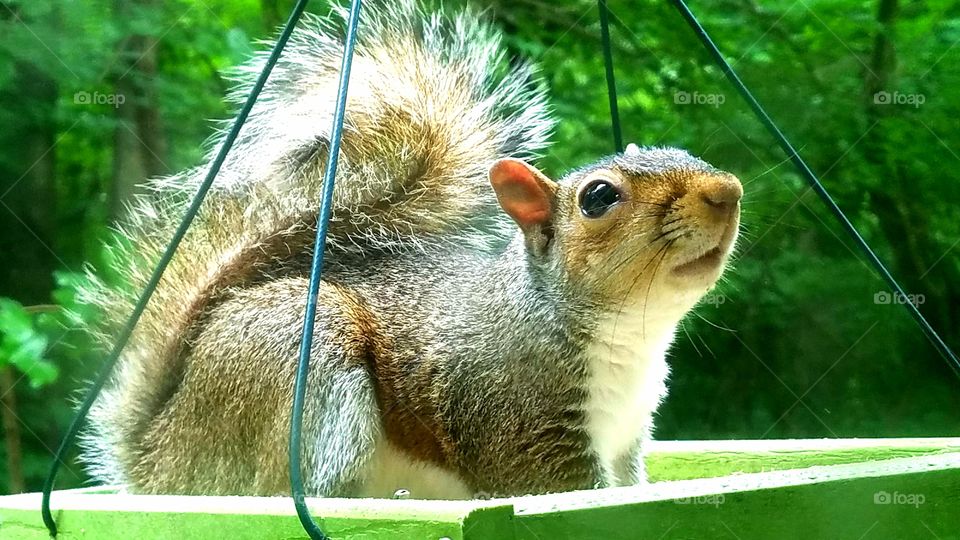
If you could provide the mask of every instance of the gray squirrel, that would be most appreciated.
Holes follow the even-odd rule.
[[[650,435],[653,415],[666,392],[667,354],[679,321],[718,280],[736,241],[742,187],[736,178],[679,149],[630,147],[553,181],[528,162],[544,149],[552,126],[543,89],[530,65],[507,61],[498,33],[469,10],[452,15],[426,12],[410,0],[366,6],[358,34],[316,322],[303,426],[303,469],[309,496],[388,496],[407,488],[415,499],[518,495],[635,484],[644,480],[641,448]],[[290,493],[287,452],[294,375],[341,53],[344,10],[336,8],[328,18],[308,17],[294,33],[211,191],[123,353],[117,372],[94,406],[82,457],[95,478],[142,493],[277,495]],[[83,296],[103,308],[106,322],[97,330],[108,345],[127,314],[207,168],[202,166],[152,183],[153,193],[132,203],[116,259],[125,285],[116,287],[94,280]],[[261,54],[243,68],[234,102],[246,95],[267,57]]]

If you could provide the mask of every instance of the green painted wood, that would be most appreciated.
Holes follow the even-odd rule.
[[[819,538],[934,538],[960,540],[960,439],[856,439],[848,440],[722,441],[655,442],[647,465],[653,479],[673,479],[642,486],[486,501],[432,501],[356,499],[313,499],[308,502],[324,528],[336,539],[418,538],[459,540],[675,538],[801,538],[808,540]],[[63,540],[90,538],[305,539],[289,498],[148,496],[115,493],[115,488],[99,487],[55,492],[52,502]],[[39,515],[39,493],[0,497],[0,540],[48,539]]]
[[[509,504],[504,504],[502,500],[496,500],[496,506],[475,509],[464,520],[462,531],[464,540],[511,540],[515,537],[514,508]]]
[[[59,492],[53,495],[55,516],[59,526],[61,539],[145,539],[156,538],[187,539],[307,539],[297,519],[290,498],[156,496],[120,494],[82,494]],[[369,540],[407,538],[463,540],[465,530],[480,533],[508,530],[513,507],[490,501],[434,501],[354,499],[311,499],[308,504],[324,530],[334,537]],[[40,494],[0,497],[0,538],[7,540],[48,539],[48,535],[39,516]]]
[[[750,473],[801,468],[815,466],[857,463],[915,456],[960,452],[960,438],[890,438],[886,439],[817,439],[706,441],[654,441],[650,443],[646,461],[648,476],[651,482],[717,477],[740,473]]]
[[[709,479],[655,483],[645,487],[621,488],[515,499],[515,539],[522,540],[551,538],[600,539],[784,539],[880,539],[903,540],[921,539],[960,540],[960,453],[903,458],[884,461],[740,475]]]

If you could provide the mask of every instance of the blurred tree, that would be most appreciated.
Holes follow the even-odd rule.
[[[112,99],[116,105],[117,122],[114,131],[114,151],[112,188],[110,205],[112,217],[122,216],[123,204],[139,191],[145,179],[167,173],[165,163],[167,148],[157,97],[156,85],[157,67],[157,38],[153,35],[160,30],[150,19],[159,19],[155,14],[157,3],[152,0],[116,0],[116,10],[125,20],[130,22],[128,32],[119,43],[119,61]]]

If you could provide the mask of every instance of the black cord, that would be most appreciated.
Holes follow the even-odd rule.
[[[623,148],[615,80],[609,29],[609,11],[606,0],[598,0],[599,13],[602,43],[608,92],[609,104],[615,149],[616,152],[621,152]]]
[[[847,233],[880,274],[885,282],[902,298],[906,298],[905,292],[832,198],[826,189],[755,98],[723,56],[709,35],[683,0],[670,0],[680,13],[729,80],[747,102],[757,117],[777,141],[809,185],[818,195]],[[903,304],[925,335],[951,367],[956,375],[960,378],[960,360],[932,327],[919,310],[911,301]]]
[[[289,444],[289,457],[292,495],[298,516],[304,529],[313,540],[324,540],[328,539],[311,516],[305,500],[305,494],[301,468],[301,431],[304,403],[317,303],[317,297],[323,265],[327,229],[332,209],[332,197],[342,134],[349,79],[355,44],[361,4],[361,0],[352,0],[341,67],[339,84],[323,185],[305,314],[296,375]]]
[[[82,424],[94,402],[107,381],[144,310],[155,291],[164,272],[189,228],[238,135],[261,91],[309,0],[298,0],[269,57],[249,95],[197,192],[194,196],[184,216],[151,275],[147,285],[138,299],[134,309],[124,326],[106,361],[97,376],[93,384],[87,392],[58,449],[43,487],[41,514],[43,521],[51,536],[56,538],[57,528],[50,509],[50,497],[58,471],[67,451],[71,448]]]

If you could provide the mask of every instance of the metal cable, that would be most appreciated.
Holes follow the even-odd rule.
[[[312,540],[327,540],[328,538],[313,519],[306,504],[301,467],[301,430],[305,395],[317,305],[317,297],[323,265],[327,229],[332,209],[332,199],[342,133],[349,79],[357,32],[361,0],[352,0],[348,23],[335,110],[323,183],[308,293],[296,375],[289,444],[289,458],[292,494],[297,513],[303,527]]]
[[[51,492],[60,466],[67,452],[72,446],[84,420],[117,363],[121,353],[156,289],[163,274],[194,219],[250,112],[309,0],[298,0],[254,86],[239,113],[204,179],[193,198],[183,218],[153,271],[145,288],[138,299],[134,309],[124,326],[93,384],[87,392],[57,451],[43,487],[41,512],[43,521],[51,536],[55,538],[57,534],[57,526],[50,509]]]
[[[808,166],[742,81],[724,57],[709,35],[683,0],[670,0],[710,54],[730,82],[747,102],[756,116],[776,140],[800,173],[823,202],[891,289],[902,298],[907,298],[904,290],[871,248],[832,198],[817,176]],[[960,378],[960,361],[955,354],[912,302],[904,302],[903,304],[925,335],[956,374]]]
[[[598,0],[599,15],[601,32],[602,46],[604,59],[611,119],[615,149],[616,152],[621,152],[623,147],[615,80],[609,29],[609,11],[606,0]]]

